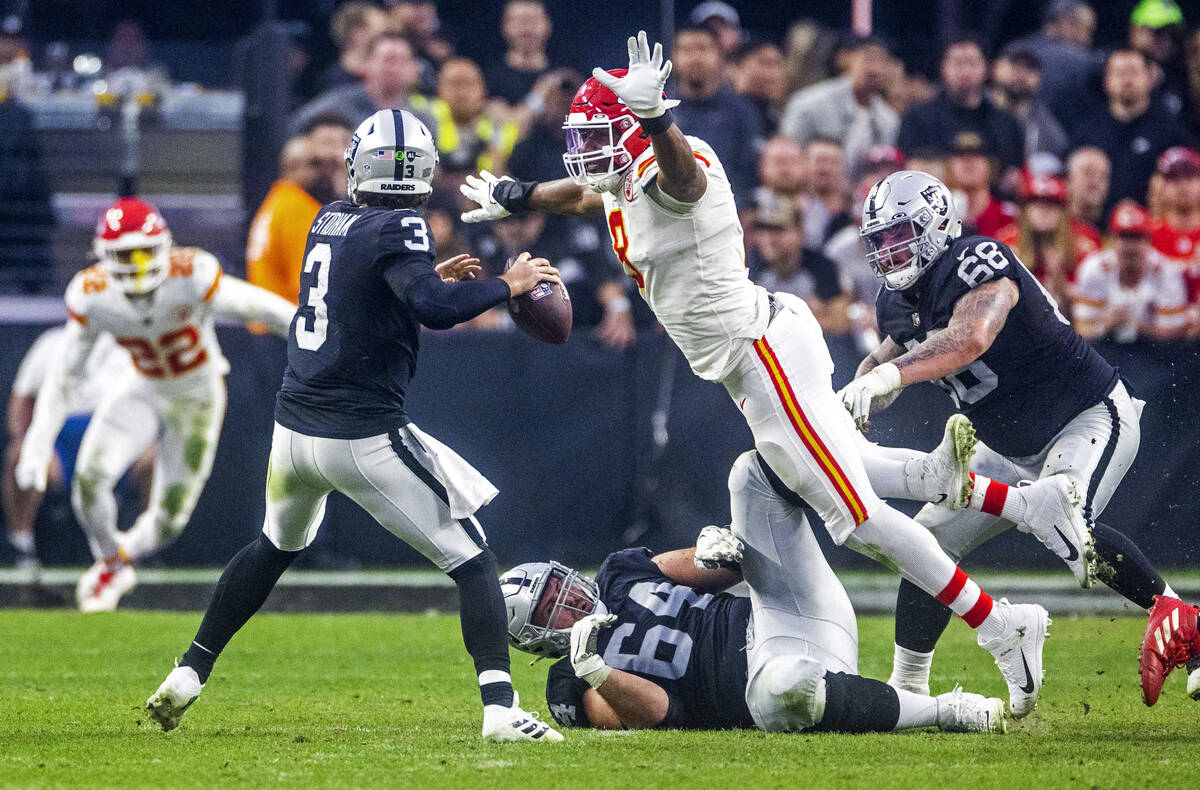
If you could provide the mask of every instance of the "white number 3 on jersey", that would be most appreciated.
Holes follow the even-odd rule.
[[[329,272],[332,255],[330,244],[323,242],[315,245],[306,258],[303,269],[304,273],[311,273],[316,267],[316,281],[307,290],[301,309],[311,307],[315,310],[311,328],[307,326],[307,318],[303,315],[298,316],[295,331],[297,344],[301,349],[313,351],[319,349],[326,339],[328,328],[328,309],[324,299],[328,290]]]

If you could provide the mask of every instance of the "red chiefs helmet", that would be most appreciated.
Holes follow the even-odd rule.
[[[564,163],[571,178],[578,184],[590,187],[597,192],[609,191],[617,186],[623,173],[651,144],[650,136],[642,130],[639,120],[613,91],[593,77],[585,81],[574,96],[569,113],[563,126],[566,132],[567,152],[563,156]],[[616,77],[624,77],[627,69],[614,69],[607,72]],[[664,104],[669,108],[677,105],[678,101],[668,100]]]
[[[107,270],[117,287],[128,294],[144,294],[153,291],[167,277],[169,253],[172,243],[171,235],[161,214],[153,205],[136,198],[122,198],[105,211],[97,223],[93,249],[102,266]]]

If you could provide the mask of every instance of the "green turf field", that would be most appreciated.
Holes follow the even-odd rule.
[[[0,787],[348,787],[673,788],[923,788],[1185,788],[1199,785],[1200,706],[1185,698],[1182,671],[1170,678],[1158,706],[1148,710],[1139,701],[1135,651],[1144,623],[1132,618],[1055,619],[1046,653],[1047,680],[1037,712],[1002,736],[950,735],[929,731],[867,736],[762,734],[757,732],[569,732],[563,744],[485,744],[478,738],[478,695],[453,616],[262,615],[234,639],[204,692],[178,730],[164,735],[140,709],[189,640],[200,617],[196,614],[125,612],[108,615],[0,610]],[[975,647],[968,629],[956,622],[939,648],[934,677],[935,694],[961,680],[967,689],[1002,696],[1004,686],[987,655]],[[890,619],[860,619],[863,674],[885,677],[891,663]],[[540,691],[546,665],[531,668],[514,653],[516,683],[528,708],[545,711]]]

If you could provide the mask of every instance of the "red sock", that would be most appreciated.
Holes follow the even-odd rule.
[[[1023,520],[1025,509],[1024,499],[1009,486],[982,475],[970,473],[973,486],[972,493],[968,508],[1006,519],[1015,523]]]

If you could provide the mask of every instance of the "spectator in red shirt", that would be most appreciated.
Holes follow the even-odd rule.
[[[1200,153],[1183,147],[1174,147],[1166,151],[1159,157],[1156,167],[1155,181],[1157,185],[1154,203],[1155,219],[1151,239],[1154,249],[1177,262],[1183,267],[1188,287],[1189,300],[1195,302],[1200,295]]]
[[[991,193],[992,162],[984,151],[983,139],[976,132],[967,131],[956,134],[947,167],[948,184],[955,195],[958,212],[962,219],[964,235],[975,233],[994,237],[1001,228],[1013,222],[1016,217],[1016,208],[1013,204],[999,200]]]
[[[1064,310],[1070,305],[1070,286],[1075,280],[1078,267],[1084,258],[1100,249],[1100,237],[1093,228],[1070,217],[1067,211],[1067,191],[1065,183],[1058,177],[1026,174],[1022,181],[1022,203],[1016,222],[1000,229],[995,237],[1014,250],[1021,261],[1045,287]]]

